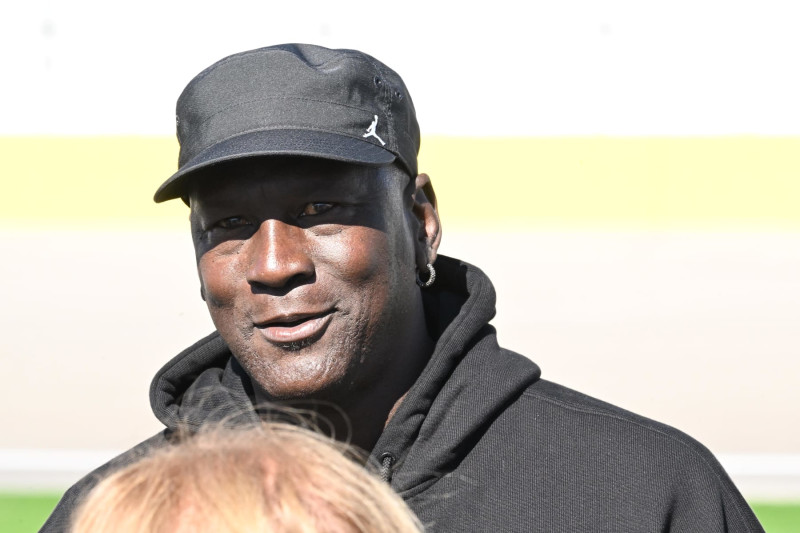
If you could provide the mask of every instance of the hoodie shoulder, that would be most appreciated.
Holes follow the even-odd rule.
[[[650,441],[663,442],[664,446],[684,448],[691,454],[695,454],[702,458],[713,458],[711,452],[699,442],[685,433],[677,429],[569,388],[541,378],[526,390],[523,396],[538,405],[542,409],[555,414],[562,420],[562,426],[566,429],[575,422],[582,425],[607,427],[622,435],[630,433],[650,436]],[[716,458],[712,461],[717,464]]]
[[[520,400],[537,416],[537,430],[549,434],[544,439],[555,451],[551,455],[579,466],[586,481],[596,482],[613,492],[630,494],[643,502],[658,500],[672,531],[689,530],[759,532],[763,530],[749,507],[720,463],[704,445],[680,430],[546,380],[538,380],[527,389]]]

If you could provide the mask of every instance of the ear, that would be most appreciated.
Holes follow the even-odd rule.
[[[415,180],[415,186],[413,202],[413,212],[419,222],[418,233],[416,237],[416,258],[417,268],[425,273],[427,264],[435,262],[441,240],[441,225],[437,210],[436,197],[429,175],[423,173],[418,175]]]

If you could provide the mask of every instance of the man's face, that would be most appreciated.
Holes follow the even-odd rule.
[[[203,295],[217,329],[257,386],[276,398],[315,397],[334,400],[352,390],[389,379],[394,368],[402,364],[408,344],[404,339],[412,332],[421,312],[420,293],[415,283],[416,255],[425,253],[419,239],[420,223],[413,211],[414,185],[408,186],[409,178],[391,167],[377,168],[310,159],[257,159],[221,166],[210,179],[201,180],[190,196],[192,228]]]

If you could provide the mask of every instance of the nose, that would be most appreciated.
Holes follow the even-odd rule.
[[[249,264],[247,274],[247,280],[252,285],[258,285],[271,288],[290,288],[305,279],[312,277],[315,271],[313,260],[309,253],[308,245],[302,228],[274,219],[269,219],[262,222],[258,230],[251,238],[247,248]]]

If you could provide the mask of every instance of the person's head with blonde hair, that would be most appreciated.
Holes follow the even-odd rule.
[[[354,460],[353,452],[325,437],[305,429],[281,423],[268,423],[259,427],[205,431],[176,445],[159,450],[103,479],[91,492],[75,516],[72,533],[131,532],[173,533],[178,532],[353,532],[400,533],[421,531],[419,523],[400,498],[383,482]]]

